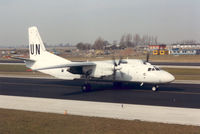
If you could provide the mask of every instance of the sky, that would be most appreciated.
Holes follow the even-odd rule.
[[[159,42],[168,43],[184,40],[196,40],[200,42],[200,0],[0,0],[0,46],[13,46],[28,45],[28,27],[33,26],[37,26],[44,42],[51,45],[62,43],[68,43],[75,45],[79,42],[92,43],[99,37],[112,42],[115,40],[119,41],[122,35],[129,33],[133,34],[137,33],[143,35],[147,34],[153,36],[157,36]]]

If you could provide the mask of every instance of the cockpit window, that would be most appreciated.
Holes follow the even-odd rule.
[[[155,67],[149,68],[148,67],[148,71],[160,71],[160,69],[159,68],[154,66]]]
[[[160,71],[160,69],[156,67],[155,69],[158,71]]]

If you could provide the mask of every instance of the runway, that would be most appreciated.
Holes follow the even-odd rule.
[[[143,87],[139,87],[135,85],[130,83],[126,84],[121,88],[115,89],[113,88],[111,83],[100,83],[92,82],[92,86],[93,88],[91,92],[82,93],[80,87],[83,81],[79,80],[70,81],[53,79],[43,79],[21,78],[6,78],[0,77],[0,95],[21,96],[30,97],[51,98],[71,100],[91,101],[100,102],[108,102],[126,104],[137,104],[159,106],[181,107],[186,108],[196,108],[200,109],[200,84],[181,84],[183,83],[177,84],[173,83],[168,85],[161,85],[158,92],[151,92],[151,87],[147,85]]]

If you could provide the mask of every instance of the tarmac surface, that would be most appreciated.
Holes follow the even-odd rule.
[[[31,97],[48,98],[62,99],[71,100],[90,101],[101,102],[106,102],[126,104],[139,104],[143,105],[164,106],[176,107],[191,108],[196,108],[200,109],[200,84],[193,84],[173,83],[166,85],[160,85],[158,92],[153,92],[150,85],[145,85],[141,87],[132,83],[128,83],[124,84],[121,88],[113,88],[112,83],[98,82],[91,82],[92,86],[92,91],[83,93],[80,86],[83,84],[83,80],[68,80],[46,79],[20,78],[12,78],[0,77],[0,95],[19,96]]]

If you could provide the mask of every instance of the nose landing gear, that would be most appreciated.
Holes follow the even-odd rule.
[[[86,92],[91,90],[91,85],[89,83],[85,83],[85,84],[81,86],[81,88],[82,92]]]
[[[155,91],[153,92],[157,91],[157,90],[159,86],[157,85],[156,85],[152,87],[152,91]]]

